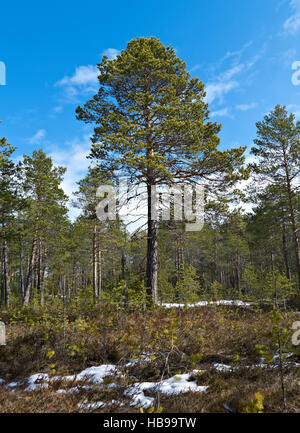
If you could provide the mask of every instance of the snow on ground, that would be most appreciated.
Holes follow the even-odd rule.
[[[275,369],[279,368],[279,354],[275,354],[272,362],[271,363],[267,363],[265,359],[261,358],[260,362],[258,364],[248,365],[242,365],[233,367],[226,364],[219,363],[215,363],[211,366],[218,371],[223,372],[232,372],[236,371],[241,368],[246,369],[262,368],[263,369],[269,368],[270,369]],[[299,363],[292,361],[284,360],[282,361],[282,365],[285,369],[285,367],[296,367],[296,368],[300,367]],[[285,354],[284,358],[287,359],[293,356],[293,353],[288,353],[290,354]]]
[[[245,308],[250,307],[250,303],[247,303],[240,300],[221,300],[217,301],[201,301],[196,303],[190,304],[169,303],[160,304],[167,309],[176,308],[182,308],[186,307],[187,308],[204,306],[213,305],[226,305],[243,307]]]
[[[189,381],[192,374],[197,374],[199,370],[193,370],[191,373],[179,374],[168,379],[163,380],[159,382],[146,382],[136,383],[126,389],[123,396],[131,398],[131,405],[139,407],[148,408],[154,405],[155,397],[145,396],[144,391],[160,392],[167,395],[176,395],[180,393],[193,392],[205,392],[208,386],[198,386],[196,381]],[[112,375],[122,375],[120,369],[114,365],[102,365],[97,367],[91,367],[84,370],[79,374],[71,376],[51,377],[47,374],[38,373],[33,375],[28,378],[18,382],[11,382],[6,386],[13,388],[18,386],[27,385],[24,391],[33,391],[48,388],[50,382],[60,380],[80,380],[87,379],[95,384],[102,386],[106,388],[118,387],[119,385],[112,383],[107,385],[103,385],[103,378]],[[77,393],[83,390],[93,389],[93,385],[78,385],[69,389],[58,389],[57,393],[62,394]],[[106,403],[100,402],[90,403],[86,400],[78,404],[79,409],[93,410],[101,407]],[[125,364],[125,366],[132,365],[139,361],[138,359],[130,363]],[[123,403],[112,401],[111,403],[119,404]],[[143,360],[148,359],[147,357],[142,357]]]
[[[104,402],[100,401],[91,403],[87,400],[84,400],[78,404],[78,409],[81,410],[93,410],[98,409],[104,406],[105,404]]]
[[[84,370],[80,373],[76,375],[63,377],[64,380],[81,380],[86,379],[91,381],[96,384],[100,384],[103,382],[103,378],[110,375],[114,374],[115,375],[119,375],[120,373],[118,369],[115,365],[111,365],[107,364],[109,365],[103,365],[96,367],[91,367]]]
[[[45,381],[45,382],[49,380],[49,378],[48,374],[43,374],[39,373],[31,376],[26,381],[28,386],[27,387],[25,390],[26,391],[34,391],[38,389],[47,388],[48,388],[48,384],[46,383],[40,383],[41,381]]]
[[[214,363],[213,365],[214,369],[218,370],[216,371],[225,372],[231,372],[233,371],[233,367],[229,366],[225,364],[218,363]]]
[[[48,387],[48,383],[40,383],[43,382],[41,381],[46,382],[50,379],[49,378],[48,374],[40,373],[38,373],[18,382],[12,382],[6,385],[10,388],[14,388],[18,386],[27,385],[25,391],[35,391],[35,390]]]
[[[198,370],[195,370],[191,373],[179,374],[168,379],[164,380],[160,382],[148,382],[136,383],[129,389],[124,392],[124,396],[128,396],[131,397],[131,405],[146,408],[153,406],[154,402],[154,398],[152,397],[145,396],[144,391],[160,392],[167,395],[176,395],[181,393],[192,392],[205,392],[208,388],[208,386],[198,386],[196,381],[188,381],[192,374],[198,373]]]
[[[121,366],[106,364],[88,368],[76,375],[68,376],[59,376],[49,377],[49,374],[39,373],[35,374],[21,381],[8,383],[7,386],[12,389],[21,386],[26,386],[25,391],[34,391],[49,388],[49,382],[59,381],[72,381],[89,380],[94,385],[77,385],[69,389],[60,389],[55,392],[62,394],[77,393],[83,390],[92,390],[95,384],[104,389],[122,386],[115,383],[103,385],[103,379],[108,376],[123,376]],[[124,392],[124,396],[130,399],[131,406],[141,407],[146,409],[153,406],[155,401],[155,397],[146,396],[145,392],[149,391],[155,394],[160,393],[170,396],[190,392],[206,392],[209,386],[201,386],[197,385],[196,381],[190,380],[193,375],[197,375],[201,370],[193,370],[191,373],[179,374],[159,382],[140,382],[129,385]],[[233,372],[241,368],[278,368],[279,364],[278,355],[275,354],[274,360],[271,364],[267,364],[263,358],[260,363],[248,366],[232,366],[220,363],[213,363],[212,368],[220,372]],[[78,404],[78,409],[87,410],[92,410],[100,408],[107,404],[123,405],[124,403],[112,400],[110,403],[105,403],[101,401],[91,403],[86,400]],[[151,362],[150,355],[144,354],[136,359],[132,359],[127,363],[122,366],[127,367],[143,362]],[[282,366],[289,366],[300,367],[300,364],[292,361],[284,361]],[[4,385],[4,380],[0,378],[0,385]],[[286,358],[290,357],[294,354],[286,354]]]

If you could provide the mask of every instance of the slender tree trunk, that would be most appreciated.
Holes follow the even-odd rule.
[[[183,233],[180,231],[175,233],[176,239],[176,252],[175,263],[177,274],[177,281],[181,280],[184,263],[184,258],[183,239]]]
[[[97,253],[98,261],[98,280],[97,278],[98,284],[98,288],[97,292],[98,298],[99,300],[101,298],[102,286],[102,258],[101,251],[99,243],[98,244],[98,249]]]
[[[217,281],[218,272],[217,259],[217,239],[216,234],[213,239],[213,262],[214,260],[213,267],[213,281]]]
[[[241,285],[240,268],[240,257],[239,252],[237,252],[237,256],[236,261],[237,259],[236,270],[236,276],[237,286],[237,290],[240,296],[241,294]]]
[[[291,277],[289,262],[288,251],[287,245],[286,232],[286,230],[285,223],[283,220],[282,227],[282,239],[283,255],[285,266],[286,272],[286,276],[290,281]]]
[[[40,262],[39,282],[40,298],[41,306],[44,306],[45,302],[45,283],[44,285],[45,279],[46,266],[47,256],[47,249],[45,248],[43,256],[43,260],[42,258]]]
[[[156,304],[158,299],[157,289],[158,275],[158,229],[156,200],[155,175],[152,168],[148,166],[147,171],[147,210],[148,214],[147,229],[147,257],[146,280],[146,286],[147,294],[152,297],[152,301]],[[147,145],[146,154],[146,159],[150,162],[154,155],[153,136],[153,121],[151,117],[151,111],[149,106],[145,106],[144,113]],[[148,82],[145,88],[145,92],[149,92],[149,84]]]
[[[77,290],[77,277],[76,273],[77,269],[76,264],[76,255],[74,251],[73,260],[73,267],[72,284],[72,294],[75,295]]]
[[[297,232],[297,227],[296,223],[295,212],[293,202],[292,191],[290,177],[289,169],[288,168],[287,157],[285,149],[284,150],[284,161],[286,177],[286,183],[288,199],[290,212],[290,216],[292,227],[292,232],[294,247],[296,263],[296,267],[298,275],[298,287],[300,291],[300,257],[299,242]]]
[[[2,271],[1,292],[1,304],[3,304],[7,307],[9,307],[10,301],[9,279],[8,274],[8,247],[7,240],[5,236],[5,226],[3,223],[4,232],[4,236],[2,246]]]
[[[20,242],[20,246],[19,261],[20,259],[19,268],[19,277],[18,292],[21,299],[23,299],[24,293],[24,279],[23,260],[23,248],[22,241]]]
[[[298,287],[300,291],[300,258],[299,243],[298,239],[296,222],[295,217],[294,208],[292,203],[291,196],[289,200],[290,204],[290,213],[292,225],[292,230],[294,246],[295,255],[297,272],[298,274]]]
[[[32,244],[32,248],[30,257],[29,262],[28,270],[25,288],[24,303],[26,305],[30,304],[29,303],[32,285],[34,269],[36,260],[37,246],[38,241],[37,236],[37,231],[35,231],[34,238]]]
[[[41,239],[39,239],[38,244],[38,249],[37,268],[37,285],[36,283],[38,293],[41,294],[41,290],[42,274],[42,243]]]
[[[98,271],[97,266],[98,259],[97,250],[97,228],[96,221],[94,221],[93,230],[93,291],[94,303],[97,303],[98,297],[98,284],[97,279],[98,281],[98,274],[97,276]]]
[[[147,253],[147,273],[146,271],[147,279],[147,293],[152,296],[153,303],[157,303],[157,292],[158,270],[158,245],[157,241],[158,233],[158,225],[157,220],[152,218],[152,206],[156,206],[153,202],[153,196],[155,192],[154,188],[151,189],[151,184],[147,184],[148,204],[148,220]]]

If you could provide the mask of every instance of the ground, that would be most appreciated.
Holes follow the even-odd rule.
[[[297,311],[282,311],[275,314],[271,308],[262,308],[258,306],[202,305],[189,308],[163,307],[147,310],[138,307],[125,311],[114,306],[100,305],[95,307],[54,304],[46,309],[38,306],[10,311],[2,311],[0,318],[7,326],[7,346],[0,346],[0,412],[141,412],[186,413],[260,411],[267,412],[300,412],[300,354],[291,343],[292,323],[300,318]],[[280,360],[282,364],[283,383],[286,394],[286,409],[283,400]],[[256,404],[257,395],[261,400],[260,404]]]

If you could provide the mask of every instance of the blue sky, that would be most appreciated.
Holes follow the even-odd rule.
[[[6,64],[6,86],[0,85],[0,136],[6,136],[13,145],[18,147],[16,155],[28,154],[39,146],[52,156],[55,162],[68,167],[64,185],[65,190],[69,195],[76,187],[76,181],[83,177],[89,163],[85,157],[88,153],[91,128],[76,120],[74,111],[77,105],[87,100],[97,90],[96,67],[104,52],[112,57],[122,49],[130,39],[141,36],[156,36],[166,45],[171,44],[176,50],[178,56],[185,60],[192,75],[197,76],[205,83],[212,118],[222,124],[221,141],[222,149],[245,144],[250,149],[255,133],[255,122],[259,120],[278,103],[286,105],[300,118],[300,87],[292,84],[292,64],[300,60],[300,0],[191,0],[110,2],[94,1],[59,1],[39,2],[30,0],[25,2],[2,2],[1,9],[0,42],[0,60]]]

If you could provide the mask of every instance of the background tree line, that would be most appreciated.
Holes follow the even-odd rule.
[[[54,166],[53,161],[40,148],[16,164],[13,157],[15,149],[2,137],[0,145],[0,230],[2,244],[1,253],[1,305],[8,307],[11,303],[28,304],[32,301],[42,304],[56,297],[69,300],[81,296],[97,302],[108,297],[125,304],[150,295],[154,302],[179,300],[185,302],[203,297],[252,297],[256,298],[288,296],[300,288],[299,215],[300,123],[279,104],[257,124],[257,133],[252,150],[256,162],[246,167],[244,155],[246,147],[221,151],[218,134],[222,125],[210,122],[203,83],[188,73],[184,62],[177,57],[172,47],[165,47],[156,38],[139,38],[128,43],[127,48],[113,61],[104,56],[99,66],[99,91],[89,102],[76,110],[78,119],[95,125],[90,157],[95,161],[78,185],[73,204],[81,209],[80,215],[73,223],[67,216],[67,198],[61,187],[65,168]],[[145,184],[148,210],[147,229],[132,235],[120,220],[101,222],[96,217],[97,189],[101,184],[115,181],[114,174],[120,170],[132,181]],[[206,186],[204,230],[197,232],[185,232],[184,225],[173,219],[169,222],[151,220],[151,188],[161,184],[175,184],[200,184]],[[248,213],[242,212],[241,201],[252,203],[253,209]],[[248,189],[241,190],[239,181],[250,179]]]

